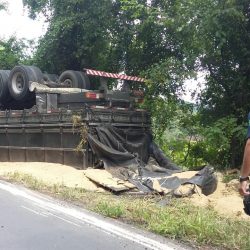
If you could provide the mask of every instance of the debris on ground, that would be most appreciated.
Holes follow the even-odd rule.
[[[217,180],[212,167],[206,166],[192,175],[188,178],[181,168],[171,161],[154,142],[151,133],[141,128],[137,129],[120,129],[110,125],[104,125],[102,126],[98,126],[89,131],[87,140],[95,157],[98,161],[98,166],[102,165],[104,169],[108,171],[112,176],[131,183],[138,188],[139,191],[145,193],[156,193],[165,194],[174,193],[174,191],[182,185],[191,184],[199,186],[203,194],[208,195],[214,192],[217,186]]]
[[[84,172],[85,176],[90,180],[99,186],[99,185],[106,189],[111,190],[115,192],[122,192],[137,188],[134,185],[127,181],[122,180],[112,176],[110,173],[104,170],[100,169],[94,169],[88,168],[90,169],[84,170]]]
[[[89,191],[100,192],[107,192],[107,188],[102,188],[91,181],[84,174],[85,170],[77,170],[72,167],[54,163],[28,162],[1,162],[0,172],[0,176],[6,176],[8,173],[12,174],[16,173],[27,174],[50,185],[63,185],[69,187],[85,189]],[[183,197],[182,199],[195,205],[213,208],[219,213],[225,216],[234,217],[241,219],[250,219],[250,217],[245,214],[243,210],[243,202],[241,197],[238,192],[238,182],[235,178],[228,183],[223,183],[223,175],[219,173],[216,173],[218,181],[217,189],[215,190],[213,194],[207,195],[202,194],[200,189],[196,184],[195,189],[195,193],[188,197]],[[187,178],[191,178],[198,171],[189,171],[181,173],[174,174],[179,177],[183,174],[185,174]],[[192,184],[190,185],[184,185],[184,188],[192,189]],[[103,175],[104,169],[100,169],[99,175]],[[178,192],[182,192],[182,185]],[[163,204],[168,206],[168,201]]]

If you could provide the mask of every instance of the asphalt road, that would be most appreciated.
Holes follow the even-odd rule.
[[[0,250],[43,250],[58,249],[63,250],[76,249],[82,249],[86,250],[91,249],[109,250],[116,249],[131,249],[135,250],[146,249],[187,249],[179,245],[157,236],[137,230],[133,228],[102,217],[84,210],[39,194],[31,191],[19,186],[0,181]]]

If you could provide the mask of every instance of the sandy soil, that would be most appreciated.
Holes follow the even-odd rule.
[[[76,187],[83,188],[90,191],[102,192],[104,191],[102,188],[98,187],[85,176],[83,170],[77,170],[72,167],[59,164],[49,163],[28,162],[24,163],[16,162],[2,162],[0,165],[0,176],[6,175],[8,173],[12,173],[17,172],[22,173],[29,174],[42,181],[51,185],[56,184],[62,184],[69,187]],[[217,189],[212,195],[206,196],[200,193],[199,190],[189,198],[182,198],[189,201],[198,206],[203,206],[212,207],[221,214],[225,216],[232,217],[242,218],[250,220],[250,216],[245,215],[243,209],[242,197],[238,193],[238,180],[233,180],[227,184],[226,184],[221,181],[222,177],[219,173],[218,175],[219,182]],[[194,174],[190,172],[191,177]]]
[[[190,197],[191,198],[184,198],[187,200],[198,206],[211,207],[215,209],[218,213],[226,217],[230,217],[231,218],[233,217],[242,219],[246,219],[250,221],[250,216],[248,216],[244,213],[243,208],[243,204],[242,197],[239,195],[238,190],[238,180],[235,179],[226,184],[222,182],[222,176],[221,174],[217,174],[219,182],[218,181],[218,186],[216,190],[212,195],[206,196],[198,192]]]
[[[103,189],[97,186],[92,182],[84,175],[83,170],[78,170],[72,167],[60,164],[52,163],[30,162],[2,162],[0,165],[0,176],[7,175],[5,174],[17,172],[31,175],[40,180],[50,185],[56,184],[63,185],[69,187],[74,187],[83,188],[90,191],[103,191]]]

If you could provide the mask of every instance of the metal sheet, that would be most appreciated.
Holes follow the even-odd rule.
[[[7,148],[0,148],[0,162],[8,162],[9,160],[9,149]]]
[[[57,132],[46,132],[44,135],[44,146],[46,147],[57,148],[61,148],[61,134]]]
[[[59,163],[64,164],[64,162],[63,151],[61,150],[51,150],[45,149],[45,161],[48,162],[55,163]]]
[[[45,154],[43,149],[27,149],[26,152],[26,161],[29,162],[45,162]]]
[[[73,166],[79,169],[85,169],[89,166],[86,165],[86,161],[84,160],[85,156],[83,153],[84,152],[68,151],[64,151],[64,164],[67,165]]]
[[[10,159],[9,157],[10,162],[26,162],[26,150],[21,148],[12,149],[14,148],[10,149],[9,150],[9,155]]]

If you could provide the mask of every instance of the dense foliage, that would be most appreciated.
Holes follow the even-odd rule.
[[[49,27],[47,33],[40,41],[34,60],[36,64],[44,70],[57,73],[67,69],[79,69],[87,67],[110,71],[123,71],[130,74],[143,75],[147,77],[147,100],[144,105],[152,111],[154,131],[157,139],[164,149],[168,152],[180,163],[186,165],[198,165],[207,162],[220,167],[238,166],[241,161],[244,137],[246,115],[250,109],[249,97],[250,87],[250,6],[249,0],[225,0],[221,1],[209,0],[154,0],[150,1],[144,0],[74,0],[70,1],[62,0],[22,0],[29,11],[30,17],[35,18],[38,14],[42,13],[46,16]],[[198,105],[195,109],[189,105],[184,104],[179,97],[182,92],[184,80],[194,76],[199,71],[206,72],[206,83],[197,101]]]
[[[0,68],[3,69],[11,69],[16,65],[20,63],[25,63],[31,58],[28,54],[27,50],[30,45],[28,41],[21,40],[17,40],[14,36],[10,38],[4,41],[4,39],[0,40]]]

